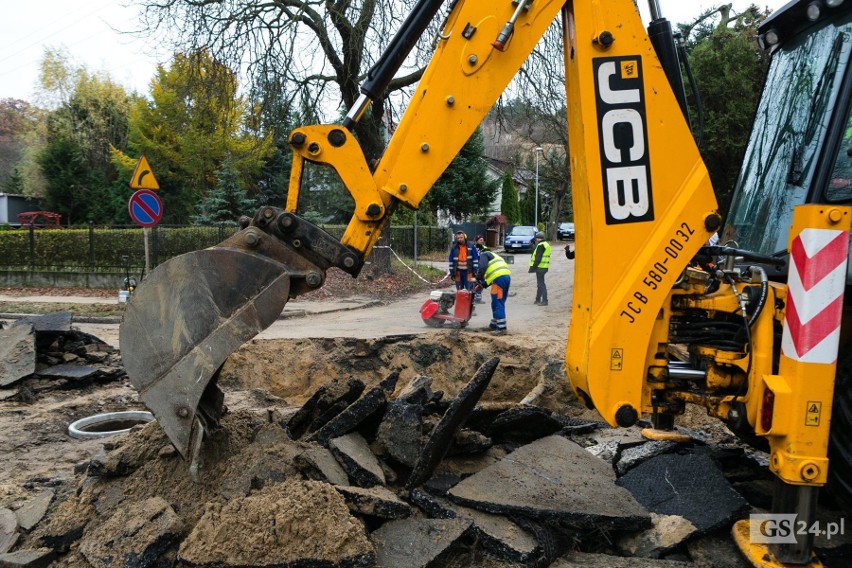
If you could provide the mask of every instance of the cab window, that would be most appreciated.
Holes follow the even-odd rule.
[[[829,201],[847,201],[852,200],[852,112],[847,119],[847,126],[837,150],[827,188],[826,189],[826,196]]]

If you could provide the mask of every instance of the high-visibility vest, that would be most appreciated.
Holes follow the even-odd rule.
[[[536,268],[541,268],[545,269],[549,268],[549,264],[551,252],[551,247],[548,242],[544,241],[540,241],[535,248],[531,254],[529,266],[533,267],[536,256],[536,252],[539,247],[543,247],[543,251],[541,261]]]
[[[491,285],[496,278],[506,275],[510,275],[511,273],[505,261],[495,253],[489,251],[486,253],[492,257],[489,261],[484,275],[484,279],[488,285]]]
[[[458,243],[454,243],[450,250],[449,261],[449,268],[452,273],[454,273],[458,270],[476,271],[478,264],[478,252],[474,245],[469,243],[465,243],[464,247],[466,254],[466,260],[464,264],[460,266],[459,258],[462,247]]]

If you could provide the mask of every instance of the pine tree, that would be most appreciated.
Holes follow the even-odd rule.
[[[520,216],[519,214],[520,224],[532,226],[535,220],[535,205],[534,190],[531,189],[526,192],[519,204]]]
[[[238,174],[230,160],[226,159],[218,175],[218,182],[215,188],[206,195],[200,202],[197,208],[197,213],[193,219],[194,223],[200,225],[213,225],[236,226],[241,215],[253,215],[255,207],[255,202],[247,196],[246,191],[240,187],[238,180]]]
[[[513,225],[518,224],[521,218],[519,201],[517,192],[513,182],[511,170],[507,170],[503,176],[502,184],[501,207],[501,212],[506,218],[508,224]]]
[[[496,196],[497,183],[488,179],[486,173],[488,166],[482,156],[484,152],[484,136],[478,127],[453,161],[433,186],[425,202],[429,209],[446,211],[453,219],[460,220],[485,213]]]
[[[5,193],[16,194],[22,194],[24,190],[24,179],[18,167],[14,167],[3,185],[3,190]]]

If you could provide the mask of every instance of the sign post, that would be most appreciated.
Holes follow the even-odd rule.
[[[163,203],[154,191],[159,190],[159,185],[145,156],[141,156],[135,168],[129,185],[131,189],[137,190],[131,197],[128,204],[128,210],[132,220],[143,228],[143,234],[145,261],[145,272],[150,274],[149,232],[151,227],[156,225],[163,216]]]
[[[150,273],[150,265],[149,240],[150,227],[155,226],[162,217],[163,209],[162,203],[158,196],[152,191],[148,189],[139,189],[131,197],[129,201],[128,208],[131,219],[138,225],[143,226],[143,233],[145,253],[145,269],[146,273]]]

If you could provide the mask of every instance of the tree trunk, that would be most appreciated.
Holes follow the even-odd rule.
[[[377,242],[370,255],[369,259],[371,264],[370,269],[370,276],[377,277],[384,274],[389,274],[392,272],[391,259],[392,254],[389,247],[390,243],[386,234],[383,234]]]

